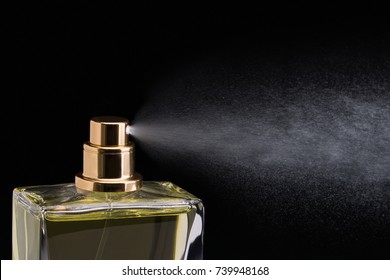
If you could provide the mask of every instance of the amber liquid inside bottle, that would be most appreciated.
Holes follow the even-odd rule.
[[[200,200],[176,186],[167,182],[145,182],[142,190],[136,192],[111,194],[107,193],[91,193],[87,195],[77,193],[74,184],[47,186],[40,186],[16,189],[14,195],[13,258],[18,259],[120,259],[202,259],[203,218],[203,206]]]
[[[49,259],[73,259],[75,255],[80,259],[169,259],[182,258],[176,254],[184,253],[185,245],[177,237],[186,232],[188,227],[187,219],[188,214],[180,214],[173,216],[164,216],[124,219],[109,219],[90,221],[48,221],[46,224],[48,234],[47,239]]]

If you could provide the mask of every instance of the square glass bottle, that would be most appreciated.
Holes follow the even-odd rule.
[[[133,145],[128,139],[126,131],[128,124],[126,119],[115,117],[101,117],[90,120],[90,141],[84,144],[84,164],[83,173],[77,174],[75,183],[46,186],[36,186],[16,188],[13,194],[13,259],[203,259],[203,249],[204,208],[201,200],[184,190],[169,182],[142,181],[141,176],[134,172]]]

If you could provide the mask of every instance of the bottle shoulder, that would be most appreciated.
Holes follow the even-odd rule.
[[[160,209],[164,209],[169,212],[177,210],[190,208],[194,206],[198,207],[202,205],[201,200],[183,189],[170,182],[144,181],[141,189],[137,191],[127,193],[123,192],[114,193],[110,192],[79,192],[73,183],[67,184],[50,185],[23,187],[14,189],[13,200],[23,207],[27,208],[34,214],[38,215],[42,212],[71,213],[73,211],[78,212],[99,211],[127,209]]]

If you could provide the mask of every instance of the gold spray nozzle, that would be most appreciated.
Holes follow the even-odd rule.
[[[90,141],[84,144],[84,155],[83,172],[76,175],[76,187],[80,189],[89,191],[112,192],[125,192],[134,191],[140,189],[142,185],[142,177],[138,174],[134,172],[134,158],[133,153],[134,147],[132,142],[129,142],[126,131],[128,124],[128,120],[124,118],[108,116],[110,117],[96,117],[90,120]]]
[[[124,146],[128,145],[128,136],[126,132],[126,129],[128,125],[128,120],[124,118],[118,117],[94,117],[90,122],[90,144],[98,146]]]

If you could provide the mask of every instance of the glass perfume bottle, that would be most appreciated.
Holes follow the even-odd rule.
[[[83,172],[76,175],[75,183],[41,186],[20,187],[15,189],[13,195],[13,259],[203,259],[203,249],[204,208],[201,200],[170,182],[143,181],[140,175],[134,172],[133,145],[127,138],[128,120],[117,117],[97,117],[90,121],[90,141],[84,144],[84,157]]]

